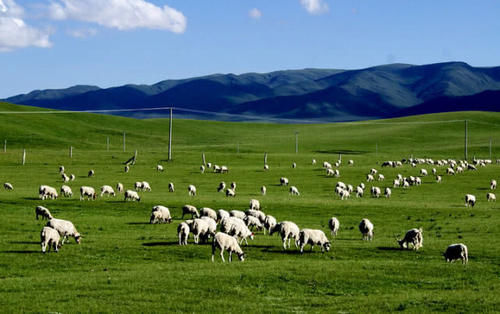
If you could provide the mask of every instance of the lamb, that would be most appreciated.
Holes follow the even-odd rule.
[[[70,174],[70,180],[73,181],[75,180],[76,176],[74,174]]]
[[[384,181],[385,180],[385,176],[382,174],[378,174],[378,181]]]
[[[116,187],[118,192],[120,192],[120,193],[124,191],[124,187],[122,183],[118,182]]]
[[[294,170],[297,166],[295,162],[292,163],[292,167]]]
[[[101,192],[100,196],[102,197],[105,193],[106,194],[110,195],[115,196],[115,192],[112,187],[108,185],[105,185],[101,187]]]
[[[453,168],[447,168],[447,174],[450,175],[455,175],[455,170],[454,172]]]
[[[497,181],[493,179],[492,179],[490,183],[490,189],[492,190],[496,189],[497,185]]]
[[[7,182],[5,183],[4,184],[4,189],[7,190],[12,190],[14,189],[12,184]]]
[[[124,201],[130,200],[134,201],[135,200],[139,202],[141,199],[137,192],[132,190],[126,190],[124,196]]]
[[[445,258],[446,262],[452,262],[459,259],[462,260],[462,264],[467,264],[468,262],[468,251],[467,246],[461,243],[457,243],[459,244],[451,244],[446,250],[443,254],[444,258]]]
[[[348,162],[348,166],[349,165],[353,166],[354,165],[354,161],[353,160],[349,160]]]
[[[340,226],[339,220],[335,217],[331,217],[328,222],[329,230],[330,228],[331,234],[332,236],[336,236]]]
[[[421,169],[420,171],[420,175],[423,176],[427,176],[428,174],[428,173],[426,169]]]
[[[169,209],[166,207],[161,205],[157,205],[152,208],[152,210],[150,220],[150,224],[154,224],[158,222],[162,223],[171,223],[172,219]]]
[[[36,218],[38,221],[40,215],[42,219],[49,219],[47,220],[53,219],[53,217],[48,209],[42,206],[37,206],[35,210]]]
[[[422,228],[416,229],[418,228],[414,228],[407,231],[403,239],[401,240],[397,240],[402,250],[404,248],[409,248],[409,244],[411,244],[412,245],[414,250],[416,251],[423,246],[423,230]]]
[[[300,193],[297,188],[298,187],[292,186],[291,186],[289,190],[289,193],[292,195],[298,195],[296,196],[300,195]]]
[[[142,190],[145,191],[151,191],[151,188],[148,182],[144,181],[142,183]]]
[[[182,219],[183,219],[185,214],[189,214],[193,217],[191,218],[199,218],[200,216],[198,211],[197,208],[191,205],[184,205],[182,209]]]
[[[58,197],[58,195],[56,189],[52,187],[45,185],[41,185],[39,188],[39,197],[43,200],[47,199],[48,198],[53,199],[57,199]]]
[[[496,201],[496,195],[492,193],[487,193],[486,197],[488,202],[491,201]]]
[[[332,166],[329,162],[325,161],[323,163],[323,167],[327,169],[332,168]]]
[[[441,183],[442,182],[442,178],[439,174],[437,177],[436,175],[436,181],[437,183]]]
[[[158,164],[156,168],[157,171],[159,172],[159,171],[163,172],[164,171],[164,167],[163,166]]]
[[[364,191],[360,186],[357,186],[356,189],[356,197],[363,197]]]
[[[390,198],[392,194],[392,192],[390,188],[388,187],[386,187],[384,191],[384,194],[386,198]]]
[[[267,171],[269,170],[269,165],[267,164],[264,165],[264,170]]]
[[[69,236],[70,237],[74,237],[76,243],[80,244],[81,239],[81,235],[80,234],[76,229],[72,222],[65,220],[53,218],[54,219],[50,219],[47,223],[46,226],[53,228],[59,233],[59,235],[63,237],[61,244],[62,246]]]
[[[470,194],[466,194],[465,199],[465,206],[468,207],[474,207],[474,206],[476,202],[476,197],[474,195]]]
[[[237,219],[233,222],[235,222],[232,226],[230,231],[229,234],[234,236],[235,237],[240,239],[240,245],[244,240],[247,246],[248,244],[247,238],[249,238],[252,240],[254,239],[254,235],[246,225],[244,221],[238,220]]]
[[[206,207],[204,207],[199,210],[200,217],[204,217],[204,216],[212,218],[215,222],[216,221],[218,217],[217,218],[217,214],[213,209]]]
[[[243,212],[238,210],[231,210],[229,213],[231,217],[235,217],[239,218],[243,220],[246,216],[247,215]]]
[[[203,174],[205,171],[205,167],[206,166],[202,165],[200,167],[200,172]]]
[[[266,216],[262,211],[250,209],[245,212],[245,215],[248,216],[252,216],[258,219],[261,223],[265,223],[264,222],[266,218]],[[243,220],[247,217],[243,217],[245,218],[242,218]]]
[[[284,177],[281,177],[280,180],[280,185],[283,186],[288,186],[289,182],[288,178]]]
[[[212,163],[211,162],[207,162],[206,164],[207,168],[210,168],[208,169],[212,168]]]
[[[138,181],[136,183],[135,181],[134,187],[136,191],[143,190],[142,182]]]
[[[400,186],[400,180],[398,179],[394,179],[393,182],[393,187],[396,188]]]
[[[235,182],[231,182],[231,185],[230,186],[232,190],[235,190],[236,188],[236,183]]]
[[[202,219],[194,219],[193,228],[192,227],[192,232],[194,236],[194,241],[197,245],[200,241],[200,237],[204,242],[208,238],[211,232],[209,226],[208,222]]]
[[[217,224],[216,220],[213,219],[207,216],[204,216],[199,219],[205,220],[208,223],[209,227],[209,237],[215,234],[217,228]]]
[[[316,245],[320,245],[322,252],[326,251],[327,253],[330,249],[330,242],[322,230],[314,229],[302,229],[299,234],[299,238],[300,252],[303,253],[304,246],[310,243],[311,247],[311,252],[315,244]]]
[[[276,217],[270,216],[272,215],[267,215],[265,219],[264,224],[265,229],[264,230],[264,235],[266,230],[270,233],[272,229],[276,226],[277,222],[275,218]]]
[[[83,186],[80,189],[80,200],[84,200],[86,196],[88,200],[92,199],[95,200],[97,196],[95,191],[93,187]]]
[[[249,216],[247,215],[244,220],[248,228],[252,229],[255,228],[258,230],[262,230],[263,229],[263,225],[259,219],[253,216]]]
[[[264,197],[266,194],[267,190],[266,186],[262,186],[261,189],[261,193]]]
[[[187,223],[186,222],[182,222],[178,225],[177,232],[179,241],[179,245],[187,245],[188,237],[189,237],[190,229]]]
[[[270,235],[271,235],[275,232],[279,233],[282,239],[283,245],[283,249],[286,250],[287,248],[287,239],[288,241],[288,248],[290,248],[290,242],[291,238],[294,238],[295,242],[295,246],[298,247],[298,243],[300,230],[296,224],[292,222],[288,221],[283,221],[279,223],[270,231]]]
[[[342,200],[346,199],[350,197],[350,195],[349,191],[345,190],[341,190],[339,194],[341,198],[341,200]]]
[[[221,183],[220,181],[218,188],[217,187],[217,192],[219,192],[223,191],[226,187],[226,185],[224,181],[222,181]]]
[[[228,167],[223,165],[223,166],[220,167],[220,173],[227,173],[229,172]]]
[[[333,170],[334,169],[328,168],[326,170],[326,175],[329,176],[333,176],[335,175],[335,171]]]
[[[365,240],[373,240],[374,231],[373,233],[374,226],[373,225],[368,219],[364,218],[360,223],[359,225],[359,229],[362,234],[362,239]]]
[[[130,168],[127,164],[124,168],[124,172],[127,173],[129,172]]]
[[[222,232],[218,232],[215,236],[212,245],[212,262],[214,262],[214,257],[216,249],[220,249],[220,255],[223,262],[225,261],[223,254],[224,251],[228,251],[229,255],[229,262],[233,261],[232,260],[232,254],[233,252],[237,254],[240,261],[244,261],[244,254],[240,246],[235,238]]]
[[[255,199],[251,199],[249,205],[249,207],[250,209],[259,210],[261,209],[260,203],[259,201]]]
[[[196,187],[193,185],[189,185],[188,188],[188,192],[189,196],[195,196],[196,194]]]
[[[370,174],[374,175],[377,174],[378,171],[376,169],[372,168],[370,171]]]
[[[230,188],[226,189],[226,197],[235,197],[235,191],[232,189],[228,189]]]
[[[61,194],[66,197],[72,197],[73,193],[71,188],[70,187],[66,185],[62,185],[60,191]]]
[[[95,174],[95,172],[92,168],[90,171],[89,169],[88,176],[89,177],[93,177]]]
[[[312,159],[312,165],[316,165],[317,162],[316,159]]]
[[[372,187],[371,189],[371,193],[372,197],[374,197],[379,198],[381,194],[381,191],[379,187]]]
[[[347,188],[346,190],[350,193],[354,192],[353,191],[353,187],[350,183],[349,185],[348,183]]]
[[[65,181],[65,183],[71,180],[70,179],[65,173],[62,173],[61,176],[64,183]]]
[[[368,182],[370,182],[374,181],[374,178],[372,174],[368,174],[366,178],[367,183]]]
[[[59,165],[59,173],[61,174],[65,172],[65,167],[61,165],[60,167]]]
[[[230,216],[229,212],[227,212],[227,211],[223,209],[219,209],[217,212],[217,217],[216,221],[221,221],[225,218],[231,217]]]
[[[58,250],[60,246],[59,242],[60,240],[60,236],[58,232],[53,228],[45,226],[42,230],[40,234],[40,238],[41,248],[42,252],[45,253],[47,248],[50,250],[51,246],[53,249],[53,251],[58,252]]]
[[[174,186],[175,185],[171,182],[169,182],[168,186],[169,192],[173,192],[175,191]]]
[[[342,189],[344,190],[348,189],[347,188],[346,184],[340,181],[336,183],[336,189],[337,187]]]

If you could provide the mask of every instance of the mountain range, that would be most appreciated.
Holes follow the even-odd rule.
[[[103,89],[96,86],[79,85],[64,89],[38,90],[4,99],[7,102],[54,109],[69,110],[130,109],[173,106],[192,110],[190,112],[180,111],[181,116],[206,119],[225,120],[240,120],[255,116],[266,119],[305,119],[315,121],[346,121],[385,118],[428,113],[471,110],[500,111],[500,67],[474,67],[462,62],[448,62],[426,65],[390,64],[356,70],[318,69],[289,70],[266,73],[218,74],[179,80],[167,80],[151,85],[127,85]],[[143,118],[166,113],[158,111],[130,111],[117,114]],[[224,113],[215,115],[200,113],[195,111],[204,111]]]

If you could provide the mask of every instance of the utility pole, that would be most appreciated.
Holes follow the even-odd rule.
[[[27,150],[23,149],[22,161],[22,165],[25,165],[26,157],[26,151]]]
[[[492,140],[490,137],[489,144],[489,158],[491,161],[492,155]]]
[[[109,135],[107,138],[107,151],[109,151]]]
[[[170,108],[170,112],[169,117],[170,115],[169,122],[169,134],[168,151],[168,160],[170,161],[172,158],[172,126],[173,114],[173,110],[174,109]]]
[[[267,151],[264,156],[264,165],[268,164],[267,163],[267,155],[268,157]]]
[[[468,158],[468,123],[466,119],[465,122],[465,136],[464,151],[464,155],[466,161]]]
[[[202,165],[206,165],[206,161],[205,154],[203,151],[202,156]]]
[[[73,147],[71,146],[70,145],[69,156],[71,159],[72,157]]]
[[[298,133],[300,132],[296,131],[295,134],[295,153],[298,154]]]

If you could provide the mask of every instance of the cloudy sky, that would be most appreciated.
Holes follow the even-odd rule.
[[[63,88],[78,84],[88,84],[106,87],[130,83],[149,84],[170,78],[181,78],[216,73],[266,72],[276,70],[314,67],[351,69],[396,62],[419,64],[458,60],[477,66],[500,65],[500,45],[498,39],[500,24],[500,0],[471,1],[461,0],[246,0],[0,0],[0,98],[30,91],[34,89]]]

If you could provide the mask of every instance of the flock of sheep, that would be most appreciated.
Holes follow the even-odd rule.
[[[312,250],[315,245],[319,246],[322,252],[330,252],[331,242],[322,230],[305,228],[301,229],[293,222],[287,220],[278,222],[276,218],[263,212],[258,200],[252,198],[247,211],[220,209],[216,211],[207,207],[198,209],[191,205],[182,206],[182,220],[187,213],[191,218],[180,223],[177,228],[179,245],[188,245],[189,234],[193,235],[194,243],[206,242],[212,238],[212,262],[216,251],[220,250],[221,259],[225,261],[223,252],[227,251],[231,262],[233,253],[237,254],[239,259],[243,261],[245,256],[240,246],[244,240],[248,246],[247,238],[254,239],[254,230],[260,230],[271,235],[278,233],[281,237],[283,249],[290,248],[291,239],[302,254],[305,245],[310,245]],[[41,232],[41,246],[44,253],[52,247],[56,253],[68,237],[73,237],[78,244],[82,238],[71,221],[54,218],[48,209],[38,205],[35,210],[37,219],[41,217],[49,220]],[[414,167],[421,165],[428,165],[434,167],[447,167],[446,175],[454,175],[461,173],[465,170],[474,171],[479,167],[491,164],[491,160],[474,160],[473,164],[466,161],[421,159],[411,158],[407,160],[383,162],[381,166],[395,168],[407,163]],[[415,228],[407,231],[403,239],[397,240],[401,248],[417,250],[423,246],[423,228]],[[420,185],[423,177],[428,175],[426,168],[420,168],[419,176],[404,177],[399,173],[393,181],[392,188],[407,188]],[[463,243],[451,244],[443,254],[446,260],[450,262],[459,259],[464,263],[468,263],[468,249]],[[134,183],[134,190],[125,190],[122,182],[115,185],[119,193],[124,193],[124,200],[141,201],[138,191],[151,191],[151,187],[147,181]],[[362,181],[354,190],[352,185],[337,181],[335,192],[341,200],[348,199],[355,190],[356,197],[363,197],[366,186]],[[168,208],[158,204],[151,209],[150,223],[171,223],[172,217]],[[358,224],[363,240],[373,240],[374,225],[369,219],[365,218]],[[40,185],[39,196],[41,200],[58,198],[57,189],[47,185]],[[218,193],[225,191],[226,196],[233,198],[236,194],[236,183],[232,182],[228,188],[225,182],[220,182],[217,188]],[[327,160],[323,164],[327,176],[340,177],[340,166],[342,162],[338,160],[335,164],[335,170]],[[80,189],[80,200],[98,198],[94,187],[83,186]],[[208,163],[199,167],[203,174],[208,168],[217,173],[226,173],[230,171],[227,166],[212,165]],[[385,181],[385,176],[373,168],[366,176],[366,182]],[[328,222],[331,235],[336,236],[341,225],[337,217],[331,217]],[[105,195],[116,196],[115,190],[109,185],[103,185],[100,189],[100,198]],[[465,197],[465,205],[474,207],[477,197],[468,193]],[[64,197],[73,197],[70,186],[62,185],[60,192]],[[75,179],[75,175],[66,176],[64,167],[60,166],[60,173],[64,183]],[[371,186],[370,193],[372,197],[379,198],[382,193],[381,187]],[[431,168],[437,183],[442,183],[442,176],[437,174],[436,168]],[[191,197],[196,195],[196,186],[188,185],[188,193]],[[300,196],[297,186],[290,186],[289,190],[290,194]],[[287,177],[280,177],[280,185],[285,186],[290,185]],[[393,192],[387,186],[384,191],[385,198],[390,198]],[[486,197],[488,201],[496,200],[495,194],[489,192]],[[496,190],[496,180],[490,180],[490,190]],[[174,192],[174,185],[171,181],[168,186],[169,192]],[[12,184],[4,183],[5,189],[13,190]],[[88,177],[95,176],[94,170],[89,170]],[[261,186],[262,195],[266,194],[266,186]],[[156,169],[163,172],[163,166],[158,165]],[[355,161],[349,160],[348,165],[353,166]],[[267,163],[263,170],[269,170]],[[312,165],[316,164],[316,160],[312,159]],[[296,168],[296,162],[291,167]],[[127,165],[125,172],[129,170]]]

